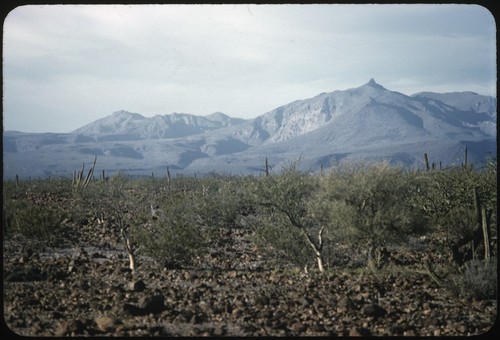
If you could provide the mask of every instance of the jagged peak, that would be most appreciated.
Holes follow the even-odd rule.
[[[370,80],[363,86],[371,86],[369,87],[384,89],[384,87],[376,82],[374,78],[370,78]]]

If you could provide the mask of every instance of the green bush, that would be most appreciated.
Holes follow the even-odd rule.
[[[7,239],[18,236],[22,237],[29,247],[39,250],[43,250],[49,247],[54,247],[59,246],[62,240],[63,232],[63,227],[61,224],[65,217],[64,212],[54,210],[48,207],[36,206],[26,202],[4,202],[3,215],[3,228],[4,238]]]
[[[497,201],[496,194],[497,190],[496,171],[478,171],[469,166],[461,168],[453,168],[445,170],[420,173],[414,175],[415,181],[419,182],[419,190],[412,198],[413,205],[419,208],[422,214],[428,218],[435,232],[444,236],[449,250],[452,254],[455,262],[460,265],[467,260],[467,256],[472,257],[472,254],[467,255],[467,250],[462,249],[464,245],[468,244],[475,238],[481,237],[480,224],[474,194],[474,189],[478,194],[480,203],[487,211],[487,221],[493,235],[496,235],[496,209]]]
[[[44,250],[49,247],[57,247],[62,245],[65,235],[68,231],[64,227],[62,223],[70,214],[66,206],[54,207],[52,203],[71,196],[71,185],[69,180],[61,179],[53,179],[51,180],[19,181],[19,185],[14,181],[10,181],[4,182],[3,193],[3,232],[4,240],[9,240],[12,238],[16,238],[25,244],[25,246],[38,250]]]
[[[314,266],[314,253],[311,248],[306,242],[300,229],[293,227],[283,214],[270,212],[254,215],[251,221],[254,233],[252,238],[261,253],[272,262],[275,262],[277,266],[285,266],[288,264],[302,268],[306,266]]]
[[[274,258],[285,260],[290,263],[301,266],[314,263],[314,257],[318,261],[323,259],[316,252],[321,253],[324,246],[324,237],[320,243],[318,236],[322,226],[310,215],[307,204],[318,188],[318,178],[297,170],[296,164],[289,164],[280,174],[256,178],[248,183],[247,192],[249,204],[253,207],[253,216],[250,221],[255,232],[256,242],[262,249],[266,249],[269,254],[274,254]]]
[[[215,228],[211,228],[202,217],[204,206],[204,200],[200,197],[198,192],[190,190],[176,190],[160,201],[157,205],[158,206],[157,219],[151,220],[147,227],[140,227],[132,229],[132,238],[142,250],[146,254],[154,258],[160,263],[168,268],[179,268],[188,266],[192,264],[196,257],[200,256],[207,252],[212,241],[213,241]],[[195,187],[190,187],[190,189],[195,189]]]
[[[251,207],[248,202],[246,193],[244,188],[249,179],[245,177],[217,177],[200,180],[201,188],[196,190],[200,204],[199,214],[204,223],[212,228],[230,228],[241,227],[241,216],[247,214]]]
[[[408,236],[425,233],[426,229],[426,221],[419,212],[409,202],[409,198],[412,194],[411,185],[408,179],[408,175],[400,168],[390,166],[386,163],[361,164],[359,163],[334,170],[326,176],[321,178],[320,190],[314,199],[310,203],[310,210],[315,219],[326,224],[330,238],[365,244],[368,249],[369,245],[374,249],[393,243],[402,243],[406,241]]]

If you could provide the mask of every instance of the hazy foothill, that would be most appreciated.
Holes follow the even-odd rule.
[[[408,96],[386,89],[372,80],[357,88],[320,94],[310,99],[298,100],[250,120],[233,119],[219,112],[205,117],[181,113],[151,117],[120,111],[67,134],[31,134],[8,131],[4,132],[3,245],[4,322],[13,333],[29,336],[360,336],[449,336],[478,335],[490,331],[497,318],[497,209],[496,99],[470,92],[440,94],[427,92]]]

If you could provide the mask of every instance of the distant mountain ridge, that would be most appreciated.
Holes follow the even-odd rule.
[[[125,140],[148,139],[175,138],[212,131],[223,127],[240,124],[245,121],[244,119],[232,118],[219,111],[207,116],[200,116],[184,113],[175,113],[164,115],[157,115],[151,118],[147,118],[137,113],[133,113],[122,110],[115,112],[109,116],[97,120],[73,131],[72,133],[95,138],[96,141],[103,140]]]
[[[414,167],[422,167],[422,156],[424,152],[443,164],[456,165],[462,161],[463,151],[467,146],[471,162],[482,162],[490,155],[496,155],[496,98],[471,92],[436,93],[422,92],[410,96],[386,89],[371,78],[366,84],[352,89],[338,90],[282,105],[253,119],[232,118],[219,112],[206,116],[178,113],[148,117],[122,110],[88,124],[68,134],[30,134],[4,131],[4,176],[29,176],[68,175],[85,159],[98,155],[98,165],[111,172],[122,171],[133,174],[146,174],[152,171],[163,172],[168,169],[186,173],[228,172],[237,173],[259,173],[266,156],[277,167],[299,158],[304,167],[313,171],[321,167],[326,168],[335,163],[362,160],[382,160]]]

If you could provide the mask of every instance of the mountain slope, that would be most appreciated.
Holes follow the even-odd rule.
[[[491,153],[496,153],[496,98],[476,95],[471,96],[469,92],[461,93],[443,94],[445,102],[422,95],[413,97],[387,90],[372,79],[358,88],[321,94],[313,98],[294,102],[278,108],[240,126],[233,136],[253,145],[242,155],[198,159],[187,168],[195,172],[205,168],[212,168],[222,171],[218,164],[224,164],[224,169],[229,169],[231,163],[243,166],[242,159],[244,159],[246,169],[253,169],[256,164],[263,164],[265,156],[274,157],[276,164],[300,158],[302,163],[309,164],[314,168],[321,166],[328,166],[333,161],[341,159],[345,160],[368,159],[380,160],[385,159],[406,165],[422,165],[422,153],[430,153],[436,161],[449,165],[461,163],[465,146],[469,148],[469,159],[480,162]],[[240,166],[235,165],[231,167],[236,171]],[[479,102],[489,105],[475,105]],[[457,103],[458,107],[453,107],[452,103]],[[481,108],[475,111],[470,107]]]
[[[460,135],[466,127],[469,133],[484,135],[473,129],[479,130],[486,135],[495,136],[497,131],[492,131],[491,126],[496,124],[496,99],[482,96],[469,97],[466,92],[464,102],[457,108],[437,100],[431,100],[424,96],[410,97],[400,93],[388,90],[371,79],[368,83],[353,89],[323,93],[310,99],[296,101],[278,108],[237,127],[231,136],[253,146],[276,143],[289,140],[323,127],[329,124],[340,125],[330,128],[332,136],[339,135],[338,139],[347,142],[352,139],[354,143],[365,143],[370,139],[366,133],[372,134],[375,139],[377,134],[387,134],[393,139],[410,137],[406,133],[434,136],[440,138],[447,134]],[[488,110],[466,111],[462,108],[470,101],[476,102],[482,100],[490,105],[479,106]],[[461,93],[445,95],[450,101]],[[371,128],[363,132],[363,126]],[[346,137],[350,133],[351,137]]]

